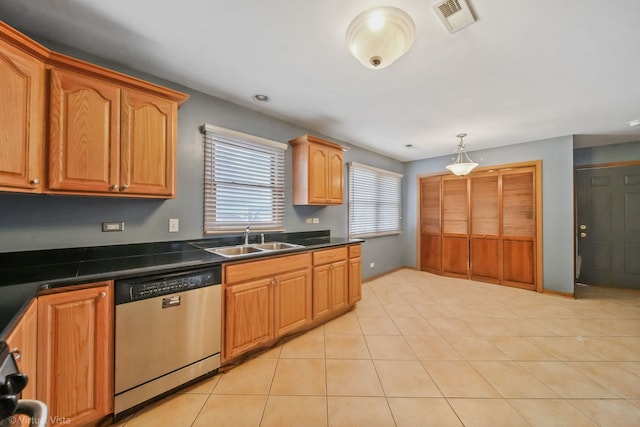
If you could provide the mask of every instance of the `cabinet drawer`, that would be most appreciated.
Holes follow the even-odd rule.
[[[347,247],[341,247],[337,248],[317,251],[313,253],[313,265],[320,265],[330,263],[347,259],[348,249]]]
[[[356,244],[358,245],[353,245],[349,246],[349,258],[356,258],[361,256],[361,244]]]
[[[229,264],[224,266],[225,272],[225,284],[230,285],[247,281],[275,275],[290,271],[307,268],[311,267],[311,254],[308,252],[305,253],[266,259],[263,260]]]

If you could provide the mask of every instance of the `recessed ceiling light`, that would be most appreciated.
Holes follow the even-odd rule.
[[[269,101],[269,97],[267,95],[261,94],[257,94],[253,96],[253,99],[258,102],[265,102]]]
[[[628,122],[628,125],[631,127],[635,127],[640,126],[640,119],[636,119],[638,120],[633,120]]]

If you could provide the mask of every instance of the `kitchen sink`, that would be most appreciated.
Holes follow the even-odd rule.
[[[268,242],[261,244],[239,245],[234,246],[220,247],[206,248],[207,251],[226,257],[236,257],[244,255],[253,254],[297,248],[304,247],[300,245],[282,242]]]
[[[209,248],[205,250],[223,256],[227,257],[231,257],[249,254],[261,252],[264,252],[264,250],[253,246],[233,246],[227,247]]]
[[[251,246],[264,250],[282,250],[286,249],[299,248],[303,246],[295,244],[290,243],[280,242],[266,242],[268,243],[259,244],[255,244]]]

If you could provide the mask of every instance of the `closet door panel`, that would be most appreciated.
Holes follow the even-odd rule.
[[[502,265],[502,284],[532,289],[536,289],[536,230],[535,181],[534,168],[529,167],[502,171]]]
[[[442,252],[441,229],[441,176],[420,178],[420,270],[438,274],[442,274]]]
[[[468,278],[469,248],[469,241],[467,236],[448,236],[444,235],[442,242],[442,267],[444,275],[453,277]]]
[[[444,275],[464,278],[468,278],[469,254],[469,216],[468,179],[451,176],[442,177],[442,270]]]
[[[530,240],[503,239],[503,252],[504,256],[503,261],[503,284],[535,290],[535,251],[534,242]]]
[[[471,259],[470,261],[471,279],[474,280],[486,281],[495,283],[499,283],[500,279],[500,240],[498,236],[478,238],[471,237],[470,244]]]
[[[499,192],[499,172],[485,172],[470,178],[470,209],[471,225],[470,248],[470,275],[472,279],[498,283],[500,279],[500,215]]]

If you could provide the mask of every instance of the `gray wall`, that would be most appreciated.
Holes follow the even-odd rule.
[[[178,129],[177,198],[169,200],[128,199],[72,196],[27,195],[0,193],[0,252],[136,243],[175,240],[189,240],[202,238],[203,223],[202,219],[203,203],[202,189],[203,175],[203,141],[198,126],[208,123],[278,141],[285,142],[302,134],[311,133],[349,147],[348,143],[331,138],[190,89],[57,44],[40,40],[43,44],[57,51],[188,93],[190,97],[179,111]],[[285,226],[288,231],[329,230],[333,236],[347,236],[347,203],[341,206],[315,207],[286,205]],[[363,277],[367,278],[402,266],[402,235],[369,239],[363,246]],[[403,163],[357,147],[351,147],[345,154],[345,162],[354,161],[402,173],[404,168]],[[102,233],[101,226],[102,221],[125,221],[125,232]],[[286,153],[286,198],[291,201],[291,149]],[[168,233],[168,218],[180,218],[180,233]],[[316,217],[320,219],[319,224],[304,224],[305,217]],[[371,262],[375,262],[375,268],[368,268]]]
[[[640,160],[640,141],[633,142],[578,149],[574,151],[574,166],[580,166],[602,164],[606,163],[623,162],[635,160]]]
[[[483,166],[488,166],[536,160],[542,160],[543,212],[543,277],[545,289],[572,293],[574,288],[573,261],[573,156],[572,150],[573,138],[568,136],[514,145],[469,153],[472,159],[484,158]],[[418,177],[425,174],[440,173],[445,170],[445,166],[451,161],[451,155],[408,163],[405,170],[404,193],[405,218],[404,227],[404,265],[416,267],[418,220]]]

